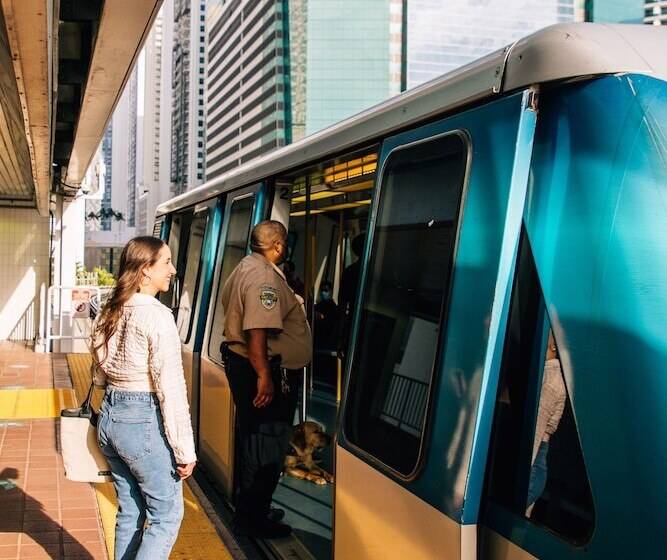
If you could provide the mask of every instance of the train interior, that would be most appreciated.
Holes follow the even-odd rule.
[[[313,361],[306,371],[300,394],[300,405],[295,424],[304,420],[318,422],[331,437],[336,431],[341,395],[345,380],[345,355],[355,303],[360,269],[359,259],[363,250],[378,159],[377,149],[371,148],[277,179],[275,193],[289,205],[288,242],[288,259],[284,266],[288,281],[295,292],[304,297],[306,310],[313,332]],[[292,525],[295,535],[317,560],[331,558],[333,484],[321,485],[283,475],[274,497],[274,505],[286,510],[286,522]],[[319,452],[320,467],[335,475],[333,445]]]

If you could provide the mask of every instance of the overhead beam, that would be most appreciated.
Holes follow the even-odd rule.
[[[37,209],[42,216],[49,216],[49,196],[51,172],[53,85],[54,68],[53,63],[54,58],[51,51],[54,23],[57,18],[56,12],[58,3],[53,0],[0,0],[5,19],[7,35],[9,41],[28,148]]]
[[[80,185],[90,162],[102,138],[106,126],[129,78],[140,51],[161,5],[162,0],[112,0],[104,3],[89,71],[65,181],[68,185]]]

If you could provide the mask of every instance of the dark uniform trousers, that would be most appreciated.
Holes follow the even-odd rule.
[[[236,408],[236,480],[235,503],[237,519],[245,521],[261,520],[268,515],[273,493],[278,483],[288,449],[298,398],[298,371],[290,371],[283,379],[278,356],[270,360],[272,378],[274,385],[274,397],[270,404],[261,408],[254,407],[253,402],[257,394],[257,375],[249,360],[235,353],[224,344],[221,349],[226,373]]]

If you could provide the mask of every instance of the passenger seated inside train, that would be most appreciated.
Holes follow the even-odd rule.
[[[526,516],[530,517],[535,503],[545,490],[547,479],[547,457],[550,438],[557,430],[564,411],[566,399],[566,389],[553,333],[550,329],[542,382],[532,455],[532,462],[527,499]]]
[[[499,391],[494,416],[494,429],[487,480],[488,494],[487,511],[499,507],[576,543],[588,542],[594,526],[595,512],[573,406],[564,375],[565,370],[558,338],[548,322],[547,310],[530,246],[523,232],[505,344]],[[567,335],[566,324],[563,328],[563,341]]]

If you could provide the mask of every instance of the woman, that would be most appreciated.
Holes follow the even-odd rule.
[[[548,336],[548,343],[542,381],[532,457],[532,463],[527,500],[526,516],[530,517],[534,504],[545,490],[547,479],[547,457],[550,438],[556,431],[564,411],[567,395],[556,344],[551,329]]]
[[[129,241],[121,255],[118,283],[93,328],[92,351],[96,365],[95,385],[107,385],[98,421],[98,442],[110,465],[119,502],[115,538],[115,559],[167,559],[176,539],[183,514],[182,480],[191,475],[195,465],[196,457],[180,351],[181,345],[171,310],[155,299],[158,292],[166,292],[176,271],[172,263],[170,249],[163,241],[152,237],[138,237]]]

